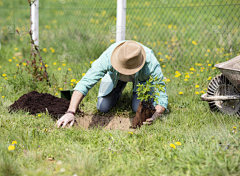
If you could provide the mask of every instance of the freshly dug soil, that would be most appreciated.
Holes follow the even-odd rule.
[[[22,96],[10,106],[9,107],[9,112],[17,111],[22,110],[27,111],[31,114],[35,115],[38,113],[44,113],[47,111],[54,118],[60,118],[68,109],[70,102],[71,101],[61,98],[59,98],[47,93],[38,93],[37,91],[33,91],[26,94]],[[81,109],[77,109],[76,114],[80,115],[78,116],[83,116],[84,114],[79,110]]]
[[[146,101],[141,101],[143,102],[140,102],[135,116],[132,122],[132,124],[131,128],[135,128],[134,129],[138,127],[140,128],[144,121],[145,123],[146,119],[151,118],[154,113],[155,113],[155,109],[153,105],[152,104],[150,105],[145,102]]]
[[[128,117],[112,116],[114,115],[109,116],[103,115],[105,116],[97,115],[86,115],[85,113],[84,117],[80,117],[76,116],[76,123],[73,124],[81,128],[90,129],[96,129],[94,128],[110,130],[116,129],[119,130],[125,130],[130,131],[132,130],[128,128],[130,127],[132,123],[133,117],[126,118]]]

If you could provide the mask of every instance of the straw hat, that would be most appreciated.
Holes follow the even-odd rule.
[[[131,75],[136,73],[144,66],[146,59],[146,54],[143,47],[138,43],[134,41],[125,41],[117,46],[114,50],[111,56],[111,63],[114,69],[118,71],[120,73],[126,75]]]

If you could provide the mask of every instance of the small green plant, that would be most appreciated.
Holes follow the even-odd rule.
[[[154,77],[150,76],[149,80],[146,81],[145,85],[140,83],[136,86],[138,87],[137,91],[138,99],[142,100],[140,101],[144,101],[148,104],[151,104],[152,100],[158,102],[158,100],[156,96],[159,96],[161,91],[165,92],[164,87],[164,85],[160,84],[159,85],[160,79],[157,78],[159,77],[152,78]],[[156,82],[154,85],[153,82]]]

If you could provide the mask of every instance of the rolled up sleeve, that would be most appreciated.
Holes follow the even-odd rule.
[[[79,92],[83,93],[84,96],[86,96],[89,90],[105,75],[110,68],[109,62],[110,62],[105,52],[95,61],[94,61],[91,67],[87,72],[77,84],[74,89],[75,90],[79,91]]]

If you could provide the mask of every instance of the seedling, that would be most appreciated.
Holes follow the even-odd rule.
[[[149,105],[153,102],[151,101],[156,101],[158,104],[158,100],[157,96],[159,96],[161,91],[165,92],[164,87],[164,85],[160,84],[159,85],[160,79],[157,78],[159,77],[152,78],[154,77],[150,76],[149,80],[146,81],[145,85],[140,83],[136,86],[138,87],[137,91],[138,99],[139,99],[142,101],[140,102],[144,101]]]

